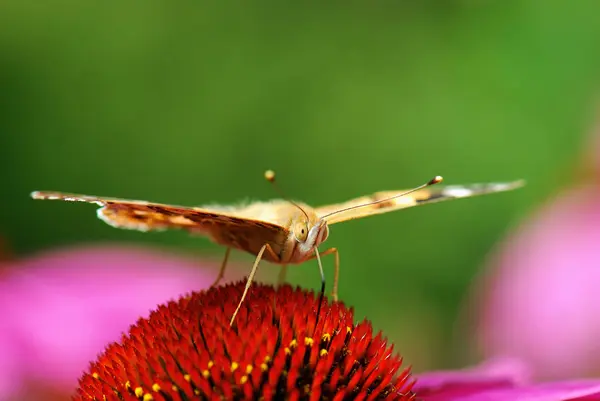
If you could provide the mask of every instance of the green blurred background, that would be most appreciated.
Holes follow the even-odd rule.
[[[117,230],[97,221],[92,206],[32,201],[28,198],[30,190],[47,189],[194,205],[276,197],[261,175],[266,168],[276,169],[281,187],[292,197],[318,206],[377,191],[412,187],[440,173],[449,184],[526,179],[529,185],[520,191],[417,208],[334,226],[327,244],[341,249],[340,297],[355,308],[359,319],[367,315],[378,329],[383,329],[416,370],[454,366],[464,363],[457,354],[469,339],[453,339],[454,327],[471,281],[495,243],[548,195],[571,180],[593,117],[600,79],[600,3],[596,1],[443,1],[328,4],[169,2],[22,2],[14,0],[0,4],[0,177],[2,184],[0,231],[19,255],[64,245],[109,240],[163,245],[209,258],[221,258],[222,248],[180,232],[149,234]],[[290,282],[317,289],[320,283],[315,263],[290,268]],[[264,263],[260,277],[270,281],[278,270]],[[251,256],[236,253],[236,259],[250,266]],[[324,260],[331,284],[333,259]]]

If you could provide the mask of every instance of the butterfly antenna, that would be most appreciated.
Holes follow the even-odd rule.
[[[441,176],[436,176],[426,183],[402,193],[394,196],[366,203],[345,208],[332,212],[321,217],[323,219],[336,214],[350,210],[363,207],[387,202],[394,199],[402,197],[417,191],[425,188],[442,182],[444,178]]]
[[[267,170],[264,174],[266,180],[271,183],[276,191],[281,197],[295,206],[302,211],[302,212],[306,217],[308,222],[310,219],[308,215],[304,209],[298,204],[292,200],[288,198],[285,194],[279,187],[275,181],[275,172],[272,170]]]
[[[314,249],[318,264],[320,272],[321,278],[321,290],[319,296],[315,325],[313,331],[312,337],[314,338],[318,324],[325,291],[325,282],[326,284],[324,272],[321,261],[320,255],[318,249],[315,247]]]

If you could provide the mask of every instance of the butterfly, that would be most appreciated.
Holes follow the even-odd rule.
[[[262,259],[282,266],[279,281],[284,282],[287,265],[302,263],[316,258],[320,269],[323,293],[325,280],[320,256],[333,254],[335,258],[332,300],[338,300],[338,286],[340,267],[338,248],[330,248],[319,254],[318,247],[329,237],[329,225],[416,206],[442,201],[511,190],[523,186],[523,181],[428,188],[443,181],[438,175],[428,182],[411,190],[383,191],[344,202],[314,208],[304,203],[285,199],[277,199],[265,202],[255,202],[239,206],[220,206],[188,207],[134,200],[45,191],[36,191],[31,193],[32,198],[92,203],[98,205],[97,216],[113,227],[145,231],[173,229],[182,229],[194,234],[205,236],[227,249],[218,274],[211,287],[216,286],[223,279],[231,249],[244,251],[256,256],[242,296],[230,322],[232,325],[249,289],[259,264]],[[270,170],[264,174],[267,180],[275,184],[275,174]]]

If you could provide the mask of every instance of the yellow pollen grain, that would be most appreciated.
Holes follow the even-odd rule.
[[[267,363],[271,361],[271,359],[269,355],[268,354],[266,357],[265,355],[264,362]]]
[[[152,395],[148,393],[145,393],[143,397],[143,401],[153,401],[154,399]]]
[[[262,371],[263,371],[263,372],[268,370],[268,365],[266,363],[262,363],[260,366]]]
[[[319,354],[320,354],[321,357],[325,356],[329,353],[328,352],[326,349],[322,349]]]
[[[190,382],[191,380],[191,376],[188,374],[186,374],[183,376],[185,381]]]
[[[253,370],[253,366],[249,364],[246,367],[246,374],[251,374]]]
[[[297,347],[298,344],[296,339],[294,339],[290,342],[289,346],[290,348],[294,348]]]
[[[331,335],[329,333],[325,333],[322,337],[321,340],[324,341],[330,341],[331,339]]]
[[[173,390],[171,391],[177,392],[179,391],[178,387],[176,385],[172,385],[171,389]]]
[[[290,348],[286,347],[284,350],[285,354],[287,355],[291,355],[291,351]]]
[[[305,340],[305,345],[308,346],[312,346],[314,344],[314,340],[312,338],[308,337],[306,337]]]
[[[248,381],[248,377],[245,375],[243,376],[242,376],[240,380],[240,384],[242,384],[242,385],[246,383]]]
[[[196,395],[200,395],[200,390],[196,389],[194,391],[195,396]]]
[[[155,382],[152,386],[153,391],[155,392],[159,392],[161,389],[160,385],[156,383]]]
[[[94,379],[98,379],[99,378],[99,374],[97,372],[94,372],[93,374],[92,372],[92,376]]]
[[[237,362],[232,362],[230,370],[232,371],[230,372],[233,372],[238,369],[239,365]]]
[[[206,380],[209,376],[210,378],[210,372],[208,370],[204,370],[202,371],[202,375]]]
[[[208,369],[212,368],[214,365],[214,363],[211,359],[208,363]]]
[[[143,393],[144,393],[142,387],[136,387],[134,391],[135,395],[139,398],[142,397]]]
[[[348,334],[353,332],[352,331],[352,330],[350,326],[347,326],[346,329],[346,331]]]
[[[125,386],[126,389],[130,389],[131,387],[131,383],[128,379],[128,381],[126,381]]]

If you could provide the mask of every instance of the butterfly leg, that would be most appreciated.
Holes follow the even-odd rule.
[[[224,276],[224,274],[227,264],[228,260],[231,250],[231,248],[227,248],[226,251],[225,255],[223,260],[218,274],[217,277],[213,283],[210,287],[211,288],[215,287],[221,280]]]
[[[336,301],[338,300],[338,289],[339,275],[340,267],[339,252],[337,248],[330,248],[319,255],[323,256],[331,254],[335,254],[334,275],[334,279],[332,293],[331,295],[333,300]],[[316,255],[309,257],[308,261],[313,259],[317,256]]]
[[[286,280],[287,270],[287,265],[282,265],[279,272],[278,279],[278,286],[280,286],[284,284]]]
[[[259,264],[265,251],[268,251],[277,261],[278,257],[274,252],[269,244],[264,244],[261,248],[256,258],[251,271],[248,277],[246,285],[241,298],[235,311],[234,312],[232,317],[230,321],[230,326],[232,326],[235,318],[238,313],[240,308],[243,303],[249,289],[251,285],[257,270]]]

